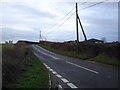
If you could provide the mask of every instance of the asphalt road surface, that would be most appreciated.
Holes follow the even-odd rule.
[[[55,74],[63,82],[61,83],[65,83],[67,88],[118,88],[118,69],[119,68],[108,65],[98,63],[90,61],[77,59],[76,58],[72,58],[67,56],[60,55],[49,51],[37,45],[32,45],[34,53],[44,64],[47,68]]]

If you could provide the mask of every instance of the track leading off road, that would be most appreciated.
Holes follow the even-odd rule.
[[[67,85],[64,87],[71,88],[118,88],[118,69],[119,68],[108,65],[101,64],[90,61],[87,61],[78,59],[65,56],[54,53],[47,50],[37,45],[32,45],[34,53],[45,65],[48,69],[54,73],[59,78],[61,78],[61,81]]]

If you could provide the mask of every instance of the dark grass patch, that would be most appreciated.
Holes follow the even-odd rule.
[[[2,87],[5,88],[15,88],[16,81],[22,77],[19,75],[27,71],[28,70],[30,69],[25,69],[28,67],[32,67],[32,69],[35,65],[35,63],[39,63],[40,61],[39,62],[35,60],[34,59],[36,58],[32,57],[33,55],[31,47],[28,44],[24,43],[18,43],[20,44],[10,45],[2,45]],[[40,74],[38,73],[40,72],[35,72],[36,75]],[[38,69],[36,68],[36,69],[34,68],[36,70]],[[32,85],[28,84],[30,85],[29,87]],[[35,66],[37,67],[38,65]],[[34,79],[36,79],[35,77]],[[42,78],[41,80],[43,80]]]
[[[62,51],[48,47],[49,46],[41,45],[40,43],[40,46],[48,50],[59,54],[68,56],[81,59],[84,60],[91,60],[102,63],[107,64],[113,65],[116,66],[120,66],[120,61],[118,59],[107,57],[109,56],[102,55],[92,56],[82,53],[84,54],[81,54],[73,52],[68,52]]]
[[[117,66],[120,66],[120,61],[113,58],[110,58],[102,55],[98,55],[100,56],[97,56],[93,58],[90,59],[90,60],[103,63]]]
[[[32,57],[34,61],[33,61],[32,65],[26,68],[24,73],[21,74],[21,78],[18,80],[16,85],[14,86],[17,88],[48,88],[48,78],[49,80],[48,76],[48,72],[44,65],[39,61],[39,59],[34,56]]]
[[[85,54],[78,54],[74,52],[70,52],[62,51],[48,47],[49,46],[41,45],[40,43],[40,46],[48,50],[59,54],[68,56],[76,58],[83,59],[84,60],[89,58],[91,56],[89,56]]]
[[[32,54],[31,48],[27,45],[25,44],[20,46],[18,45],[10,45],[6,44],[8,45],[3,45],[2,48],[2,76],[3,74],[2,79],[2,87],[7,88],[8,88],[17,81],[15,80],[19,78],[19,74],[23,72],[25,67],[28,65],[30,64],[28,63],[32,62],[31,58]],[[28,54],[25,53],[27,52]]]

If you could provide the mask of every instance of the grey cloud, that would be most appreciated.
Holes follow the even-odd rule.
[[[20,11],[24,13],[24,14],[31,15],[28,17],[32,17],[30,16],[35,17],[37,16],[38,17],[42,17],[55,18],[56,16],[54,14],[44,11],[39,10],[34,8],[34,7],[27,6],[26,4],[22,3],[6,3],[4,4],[9,6],[7,7],[11,6],[10,7],[18,9],[18,11]]]
[[[79,12],[82,23],[86,23],[91,25],[87,26],[84,26],[85,31],[89,40],[91,38],[96,38],[101,39],[102,37],[106,37],[107,39],[107,41],[114,41],[118,40],[117,16],[117,4],[113,3],[113,5],[111,4],[103,3],[105,4],[98,5],[92,8],[87,9],[83,12],[82,10],[80,13]],[[27,18],[28,17],[20,18],[15,17],[11,16],[8,17],[11,17],[10,22],[7,23],[10,24],[14,24],[18,25],[23,24],[27,27],[36,28],[34,29],[38,31],[44,29],[52,25],[53,23],[48,22],[50,21],[46,21],[45,22],[44,17],[53,18],[55,21],[54,17],[56,17],[52,14],[47,12],[43,12],[35,9],[22,3],[12,3],[11,5],[7,4],[9,8],[10,7],[15,8],[20,11],[18,12],[24,14],[29,14],[29,15],[28,19],[32,17],[33,18],[37,20],[34,22],[23,20]],[[10,28],[4,28],[3,31],[3,40],[6,40],[11,39],[17,41],[15,40],[22,39],[33,40],[37,41],[39,36],[39,33],[32,31],[24,31],[14,30]],[[62,30],[58,30],[50,35],[48,35],[47,40],[56,41],[60,41],[75,40],[76,38],[76,29],[75,27],[73,31]],[[56,6],[55,10],[58,10],[54,12],[58,12],[63,13],[67,12],[67,10],[69,11],[68,7],[74,7],[72,6],[76,3],[66,3],[62,4],[62,2],[60,5]],[[83,39],[82,32],[79,32],[80,36],[80,40],[82,40]],[[38,17],[42,17],[42,19],[37,19]],[[11,23],[12,19],[14,22]],[[75,20],[72,22],[75,23]],[[43,36],[45,35],[43,32]],[[87,6],[86,3],[85,5]],[[92,10],[93,12],[90,11]],[[45,31],[48,29],[44,30]],[[91,4],[93,4],[92,2]],[[32,38],[31,36],[32,34]],[[19,20],[20,19],[22,20]]]
[[[4,42],[9,40],[13,40],[15,42],[19,40],[24,40],[22,39],[27,40],[34,41],[38,41],[39,37],[39,34],[37,32],[31,31],[23,31],[17,30],[10,28],[2,28],[2,42]]]

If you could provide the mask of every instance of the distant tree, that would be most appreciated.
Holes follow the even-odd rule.
[[[5,41],[5,44],[8,44],[8,41]]]

